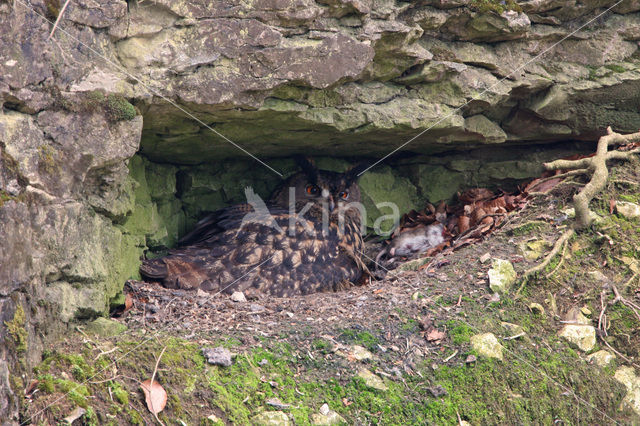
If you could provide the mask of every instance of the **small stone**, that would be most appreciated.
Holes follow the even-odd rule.
[[[601,367],[603,367],[611,363],[616,357],[615,355],[605,350],[601,350],[587,356],[586,358],[588,362],[592,362]]]
[[[636,387],[628,392],[623,399],[621,403],[621,407],[627,407],[631,409],[640,415],[640,387]]]
[[[607,278],[602,272],[595,270],[597,271],[592,271],[588,272],[588,275],[595,281],[603,282],[607,280]]]
[[[619,367],[614,374],[614,379],[626,386],[627,390],[631,390],[636,387],[640,387],[640,379],[636,376],[634,368],[627,366]]]
[[[584,316],[582,310],[575,307],[572,308],[565,314],[564,319],[566,322],[570,322],[587,325],[591,324],[591,320]]]
[[[267,365],[269,362],[268,360],[263,358],[264,359],[262,359],[257,363],[261,366]]]
[[[520,335],[526,334],[522,326],[515,324],[507,322],[502,322],[501,325],[510,332],[511,336]]]
[[[220,346],[215,348],[201,348],[202,352],[206,359],[209,364],[218,365],[228,367],[232,365],[232,355],[230,351],[226,348]]]
[[[381,378],[376,375],[367,369],[362,367],[358,372],[357,376],[363,379],[366,385],[370,387],[378,390],[385,391],[388,389]]]
[[[328,404],[327,405],[326,403],[321,406],[319,411],[322,415],[326,416],[330,411]]]
[[[479,355],[491,358],[496,358],[503,361],[502,347],[493,333],[485,333],[472,336],[470,340],[473,348]]]
[[[369,351],[363,347],[358,345],[355,345],[351,347],[351,354],[356,360],[361,361],[372,358],[373,354]]]
[[[219,422],[221,420],[214,414],[211,415],[206,418],[210,421],[210,422],[215,423]]]
[[[581,350],[586,352],[591,350],[595,347],[596,341],[596,336],[595,329],[592,325],[572,324],[567,324],[560,330],[559,335],[569,342],[574,344]]]
[[[326,425],[345,424],[347,423],[344,418],[334,411],[329,408],[328,404],[324,403],[320,408],[319,413],[315,413],[311,415],[311,424],[320,426],[321,425]]]
[[[101,317],[93,321],[88,324],[85,328],[85,332],[89,334],[93,334],[102,337],[112,337],[121,334],[128,329],[126,325],[114,320]]]
[[[592,311],[586,306],[585,306],[581,308],[581,313],[587,316],[592,314]]]
[[[523,254],[526,260],[533,261],[539,259],[552,245],[551,243],[545,240],[536,240],[534,241],[530,241],[522,245],[521,248]]]
[[[417,291],[412,294],[411,299],[415,301],[418,300],[421,295],[421,293]]]
[[[231,300],[235,302],[246,302],[247,300],[243,292],[237,291],[235,292],[233,292],[231,296]]]
[[[484,264],[485,263],[490,260],[491,256],[489,252],[488,252],[484,254],[479,258],[480,263]]]
[[[492,268],[488,271],[489,281],[489,285],[492,291],[502,294],[507,293],[516,281],[517,276],[512,264],[509,261],[500,259],[494,259],[492,263]]]
[[[467,364],[470,364],[477,361],[477,357],[475,355],[471,354],[470,355],[469,354],[465,360],[466,365]]]
[[[537,314],[541,315],[545,313],[545,309],[544,308],[541,304],[537,303],[534,302],[529,305],[529,309],[535,314]]]
[[[291,423],[287,414],[281,411],[265,411],[251,418],[251,423],[255,425],[261,425],[268,426],[266,425],[281,426],[289,426]]]
[[[265,311],[267,309],[263,306],[258,304],[252,303],[250,305],[250,310],[255,313],[260,313]]]
[[[210,297],[211,295],[211,293],[201,290],[203,289],[198,288],[196,294],[197,297],[203,298]]]
[[[592,210],[590,213],[590,219],[595,223],[601,223],[603,220],[603,218],[594,212]],[[573,208],[568,208],[561,211],[563,213],[568,217],[571,218],[575,218],[575,209]]]
[[[274,407],[280,410],[286,410],[290,408],[292,404],[287,404],[282,402],[277,398],[272,398],[267,400],[266,399],[266,404]]]
[[[68,416],[63,419],[67,424],[71,425],[75,421],[79,419],[84,415],[86,414],[86,410],[84,408],[80,407],[76,407]]]
[[[616,201],[616,212],[620,215],[628,219],[635,219],[640,217],[640,206],[634,203],[622,201]]]
[[[627,393],[623,399],[621,406],[630,408],[640,415],[640,378],[637,377],[633,368],[624,366],[618,369],[614,374],[614,378],[627,387]]]

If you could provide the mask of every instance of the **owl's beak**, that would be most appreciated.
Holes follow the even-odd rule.
[[[329,211],[332,212],[335,210],[336,205],[334,201],[333,196],[330,196],[328,197]]]

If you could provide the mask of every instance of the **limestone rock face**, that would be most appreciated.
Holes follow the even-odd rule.
[[[468,0],[405,2],[358,0],[155,1],[142,4],[120,0],[80,0],[69,3],[52,41],[48,41],[55,10],[42,0],[34,0],[26,7],[0,1],[0,277],[0,411],[15,422],[27,371],[39,358],[43,344],[72,321],[104,314],[127,278],[134,277],[144,248],[167,248],[202,214],[240,198],[246,184],[265,196],[281,178],[247,157],[238,146],[257,156],[284,175],[292,172],[291,153],[311,153],[317,156],[379,158],[419,134],[404,150],[419,154],[376,169],[362,179],[363,199],[374,216],[366,218],[369,225],[386,212],[379,202],[391,199],[404,209],[422,208],[426,200],[448,199],[470,181],[481,186],[497,180],[509,182],[540,174],[540,162],[572,153],[578,144],[547,151],[525,145],[594,139],[609,125],[622,133],[640,128],[640,114],[634,94],[640,90],[637,50],[640,33],[640,2],[627,0],[557,45],[579,23],[616,4],[613,0],[560,1],[548,0],[521,2],[522,10],[509,10],[501,4],[485,10]],[[21,333],[8,333],[6,323],[14,324]],[[536,57],[554,47],[541,61]]]

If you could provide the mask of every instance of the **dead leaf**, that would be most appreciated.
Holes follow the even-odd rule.
[[[165,408],[167,401],[167,394],[163,387],[155,380],[151,385],[151,379],[148,379],[141,383],[140,387],[143,391],[145,395],[146,404],[150,412],[155,415],[161,412]]]
[[[39,380],[35,379],[31,381],[29,385],[25,390],[25,395],[28,396],[35,391],[39,383]]]
[[[68,416],[63,419],[65,423],[71,424],[76,420],[83,416],[86,412],[86,409],[85,409],[81,407],[76,407]]]
[[[419,321],[419,325],[421,329],[426,331],[431,329],[433,328],[432,321],[430,317],[427,317]]]
[[[345,407],[347,407],[353,404],[353,401],[350,401],[346,398],[342,398],[342,402]]]
[[[609,202],[609,210],[610,214],[614,214],[613,213],[615,209],[616,204],[616,200],[614,199],[610,199]]]
[[[530,183],[525,187],[524,192],[529,193],[534,192],[547,193],[561,182],[563,178],[556,178],[543,181],[543,179],[536,179]]]
[[[125,298],[125,304],[124,302],[125,308],[125,312],[129,310],[133,307],[133,299],[131,295],[132,294],[126,293]]]
[[[470,227],[470,221],[469,217],[465,216],[459,216],[458,219],[458,232],[461,234],[467,231]]]
[[[446,333],[440,331],[434,328],[426,334],[426,340],[430,342],[435,342],[437,343],[446,337]]]
[[[459,200],[466,204],[471,203],[490,198],[494,196],[494,192],[486,188],[476,188],[465,191],[464,193],[458,195]]]

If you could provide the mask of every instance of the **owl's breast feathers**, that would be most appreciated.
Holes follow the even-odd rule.
[[[312,218],[291,217],[289,211],[279,207],[269,206],[268,211],[256,212],[250,205],[239,205],[218,211],[199,222],[193,231],[181,239],[182,246],[173,250],[165,257],[143,261],[140,271],[143,276],[161,282],[165,287],[187,289],[201,288],[206,291],[230,293],[234,291],[243,291],[248,294],[259,292],[280,296],[339,290],[359,279],[365,267],[360,258],[363,244],[358,214],[346,215],[343,230],[334,220],[330,220],[324,231],[322,221]]]

